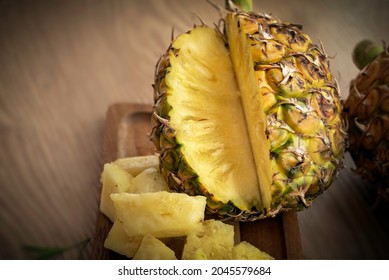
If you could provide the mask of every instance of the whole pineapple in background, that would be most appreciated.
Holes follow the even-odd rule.
[[[357,45],[354,51],[353,56],[354,62],[361,70],[357,76],[350,84],[350,89],[349,96],[345,103],[344,114],[348,121],[349,143],[348,149],[357,167],[356,171],[369,181],[377,188],[379,196],[389,200],[389,50],[386,46],[378,45],[368,40],[364,40]]]
[[[246,221],[273,216],[282,211],[297,210],[310,206],[315,197],[328,188],[341,167],[345,143],[345,128],[341,116],[342,108],[337,84],[330,72],[327,57],[322,48],[312,43],[308,35],[303,32],[300,25],[283,22],[265,13],[245,12],[234,10],[225,11],[223,32],[203,25],[195,27],[186,33],[178,36],[157,63],[154,87],[153,129],[151,139],[160,155],[160,170],[171,189],[193,195],[201,194],[207,196],[207,212]]]

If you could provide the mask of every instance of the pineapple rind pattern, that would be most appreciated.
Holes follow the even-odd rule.
[[[348,129],[349,135],[348,144],[348,148],[356,166],[356,172],[375,186],[377,190],[379,197],[389,200],[389,47],[385,47],[383,52],[361,70],[355,79],[351,81],[350,86],[349,95],[345,103],[344,110],[344,115],[348,122]]]

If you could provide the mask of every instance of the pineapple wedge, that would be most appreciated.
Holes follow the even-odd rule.
[[[243,241],[235,245],[232,249],[232,259],[237,260],[273,260],[274,258],[268,254],[260,250],[256,247],[249,243],[245,241]]]
[[[131,193],[140,193],[151,192],[166,191],[170,191],[170,190],[159,171],[155,168],[151,167],[144,170],[140,173],[133,179],[130,187],[128,192]]]
[[[115,221],[116,217],[115,211],[112,200],[110,198],[110,194],[117,193],[126,192],[130,187],[133,176],[124,170],[120,167],[113,163],[105,163],[103,171],[101,176],[102,186],[101,196],[100,203],[100,211],[104,214],[113,222]]]
[[[154,155],[149,155],[147,156],[140,156],[121,158],[114,161],[114,163],[135,177],[136,176],[146,169],[151,167],[157,169],[158,169],[159,164],[159,160],[158,156]]]
[[[125,232],[121,223],[117,221],[115,221],[104,243],[104,247],[111,250],[116,252],[129,258],[133,258],[140,246],[143,238],[142,236],[128,236]]]
[[[176,260],[175,252],[168,247],[163,243],[163,242],[152,236],[145,236],[142,240],[141,244],[138,250],[133,258],[135,260]]]
[[[206,200],[205,196],[190,196],[180,193],[172,193],[161,191],[162,192],[136,194],[124,193],[116,193],[110,195],[115,207],[117,219],[122,223],[124,231],[130,236],[141,235],[151,235],[158,238],[184,236],[200,228],[204,219]]]
[[[206,220],[201,228],[197,231],[188,234],[186,244],[184,245],[183,254],[182,258],[187,260],[193,258],[193,256],[196,256],[196,250],[200,249],[204,252],[206,259],[214,260],[227,259],[232,259],[232,249],[234,245],[234,226],[213,219],[211,220]]]

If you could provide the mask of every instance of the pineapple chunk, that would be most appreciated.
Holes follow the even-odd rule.
[[[133,179],[132,182],[131,186],[128,192],[133,193],[155,192],[162,191],[170,191],[169,187],[168,186],[164,180],[161,174],[158,170],[153,167],[144,170]]]
[[[258,249],[258,248],[251,244],[246,241],[239,242],[241,243],[235,245],[232,249],[232,259],[237,260],[274,260],[274,258],[268,254]]]
[[[231,259],[232,255],[232,249],[234,245],[234,226],[215,220],[207,220],[203,223],[203,227],[198,230],[197,232],[193,232],[188,235],[186,244],[184,245],[183,254],[183,259],[191,259],[198,249],[201,248],[205,254],[206,258],[213,260],[227,259]]]
[[[133,258],[135,254],[140,246],[142,241],[142,236],[128,236],[125,232],[121,223],[117,221],[115,221],[104,243],[104,247],[114,251],[129,258]]]
[[[192,255],[187,259],[189,260],[207,260],[207,258],[203,249],[201,248],[197,248],[199,249],[196,249]]]
[[[233,247],[232,252],[232,259],[239,260],[273,260],[274,258],[268,254],[260,250],[256,247],[249,243],[245,241],[243,241]]]
[[[116,193],[126,192],[130,187],[133,176],[115,164],[111,163],[105,163],[103,171],[101,177],[102,183],[102,187],[100,205],[100,211],[104,214],[113,222],[115,221],[116,217],[115,210],[111,199],[109,194]]]
[[[199,229],[204,219],[206,200],[205,196],[191,196],[181,193],[172,193],[161,191],[162,192],[134,194],[126,193],[111,194],[111,199],[113,200],[116,211],[117,218],[123,225],[124,229],[128,236],[141,235],[151,235],[157,238],[183,236]]]
[[[117,159],[114,163],[122,168],[129,173],[134,177],[141,173],[144,170],[151,167],[158,169],[159,165],[159,160],[158,156],[154,155],[150,155],[146,156],[143,156],[129,157]]]
[[[133,258],[135,260],[176,260],[175,252],[168,247],[163,243],[163,242],[152,236],[145,236],[142,240],[141,244],[138,250]]]

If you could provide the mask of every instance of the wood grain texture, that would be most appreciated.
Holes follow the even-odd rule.
[[[111,162],[119,158],[153,154],[154,149],[149,139],[149,133],[151,130],[151,106],[128,103],[116,103],[109,107],[107,114],[104,133],[103,152],[103,162]],[[253,222],[242,223],[229,221],[235,228],[235,243],[242,241],[246,241],[268,253],[277,259],[303,259],[298,219],[296,213],[289,212],[269,219]],[[95,234],[92,244],[92,252],[90,256],[91,259],[114,259],[122,257],[109,250],[105,249],[103,245],[106,238],[112,225],[109,219],[98,210]],[[180,238],[169,241],[169,246],[175,249],[176,256],[180,258],[185,240],[184,238]]]
[[[205,1],[146,0],[136,1],[38,0],[34,1],[12,0],[0,0],[0,235],[0,259],[21,259],[30,257],[22,250],[22,245],[65,246],[93,236],[97,216],[99,176],[102,168],[103,156],[101,151],[106,110],[112,103],[125,102],[151,105],[152,101],[152,87],[155,63],[168,46],[173,28],[176,35],[200,22],[196,14],[211,25],[218,20],[218,12]],[[307,259],[362,259],[389,258],[389,223],[387,207],[373,208],[374,196],[369,186],[352,172],[353,163],[347,155],[346,167],[334,184],[311,208],[298,214],[304,254]],[[351,51],[356,42],[365,38],[389,41],[388,0],[359,1],[351,0],[303,0],[299,1],[259,0],[254,2],[255,9],[271,13],[281,19],[302,24],[315,42],[321,41],[331,59],[331,69],[338,80],[343,96],[347,97],[349,81],[358,73],[351,60]],[[64,258],[75,258],[77,254],[69,253]],[[216,4],[223,5],[223,0],[214,0]],[[84,253],[89,257],[90,247]]]

